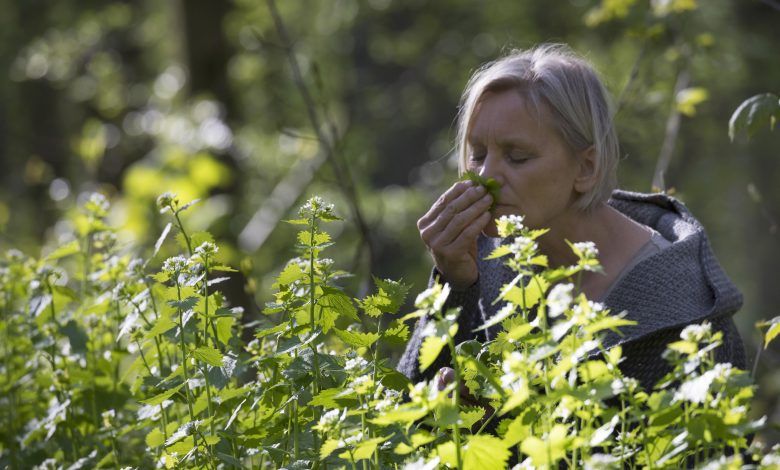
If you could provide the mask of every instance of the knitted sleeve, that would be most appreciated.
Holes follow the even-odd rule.
[[[419,370],[419,353],[424,337],[426,326],[431,319],[426,316],[419,319],[413,333],[399,362],[397,370],[405,375],[414,383],[424,380],[431,380],[439,369],[450,364],[451,360],[448,348],[443,349],[436,361],[423,374]],[[479,306],[479,298],[480,292],[479,281],[478,281],[468,288],[463,290],[452,289],[448,298],[444,305],[443,310],[460,307],[461,312],[458,318],[459,327],[455,339],[455,345],[468,339],[471,331],[477,327],[477,323],[480,317]],[[435,268],[430,279],[429,286],[441,277]]]
[[[670,364],[661,357],[669,343],[679,340],[682,328],[660,331],[637,340],[622,344],[624,359],[620,367],[624,375],[637,379],[645,390],[651,390],[671,369]],[[742,369],[746,367],[745,352],[734,323],[730,316],[721,316],[710,320],[714,331],[723,331],[723,344],[715,350],[715,362],[720,363],[730,363],[735,367]]]

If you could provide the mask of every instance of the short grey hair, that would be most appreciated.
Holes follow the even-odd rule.
[[[533,105],[538,112],[542,103],[547,106],[550,122],[568,147],[574,151],[582,151],[593,145],[595,153],[595,169],[596,183],[590,191],[581,195],[576,204],[579,209],[587,211],[606,201],[616,185],[616,174],[619,155],[619,144],[613,120],[614,115],[608,93],[591,64],[568,47],[560,44],[543,44],[528,50],[513,50],[508,55],[486,64],[477,70],[470,79],[463,93],[458,114],[456,150],[461,173],[466,170],[468,161],[468,134],[472,119],[483,95],[488,92],[516,90]]]

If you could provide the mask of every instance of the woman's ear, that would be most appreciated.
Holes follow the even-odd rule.
[[[574,189],[580,193],[585,193],[591,190],[596,184],[597,167],[596,152],[594,146],[592,145],[579,152],[577,156],[579,164],[579,171],[574,183]]]

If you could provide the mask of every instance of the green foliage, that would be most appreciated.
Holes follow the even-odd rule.
[[[461,180],[467,180],[477,185],[483,186],[491,196],[493,200],[491,204],[490,210],[492,210],[499,200],[501,184],[492,177],[484,177],[472,171],[467,171],[462,175]]]
[[[182,204],[173,193],[159,197],[159,209],[173,218],[152,253],[156,254],[175,225],[183,254],[166,258],[160,266],[122,251],[105,217],[112,211],[105,197],[96,194],[86,202],[74,223],[73,240],[37,260],[9,250],[0,262],[1,410],[0,464],[15,468],[309,468],[313,467],[418,468],[507,468],[514,452],[522,466],[608,468],[635,467],[662,468],[709,464],[740,468],[748,451],[748,438],[764,424],[748,417],[753,388],[747,373],[713,361],[713,351],[722,338],[706,324],[689,326],[665,353],[673,371],[648,391],[620,372],[621,348],[603,349],[603,333],[629,323],[587,299],[565,280],[581,271],[599,269],[592,243],[571,244],[579,263],[564,270],[547,268],[533,241],[545,232],[527,230],[518,216],[499,220],[499,231],[515,241],[493,253],[519,274],[501,293],[507,305],[485,324],[501,327],[495,341],[455,344],[458,310],[442,311],[450,287],[436,284],[417,296],[416,310],[405,318],[428,317],[428,329],[420,353],[421,370],[429,367],[445,348],[450,352],[455,379],[440,391],[434,382],[409,383],[378,354],[380,344],[408,341],[408,326],[392,316],[398,313],[410,288],[400,282],[375,278],[376,291],[360,299],[349,297],[336,282],[345,275],[321,254],[335,243],[322,226],[339,220],[330,204],[314,197],[302,207],[296,221],[298,255],[277,274],[274,295],[250,343],[242,342],[241,308],[230,307],[216,288],[230,269],[217,263],[219,249],[208,234],[188,233],[179,216],[193,204]],[[756,468],[771,468],[779,454],[755,452]],[[768,323],[767,344],[777,335],[777,319]]]
[[[780,98],[776,95],[772,93],[764,93],[749,98],[742,103],[733,113],[729,121],[729,138],[733,141],[738,133],[744,130],[750,138],[759,130],[768,127],[773,130],[778,119],[780,119]]]

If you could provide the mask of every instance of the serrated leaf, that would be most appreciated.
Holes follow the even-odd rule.
[[[182,383],[177,386],[170,389],[157,395],[145,400],[140,400],[141,403],[152,406],[161,404],[164,401],[168,399],[180,390],[184,384]]]
[[[419,370],[422,372],[432,365],[439,355],[442,349],[446,344],[445,340],[438,336],[430,336],[425,338],[421,346],[419,356]]]
[[[475,470],[505,468],[510,453],[503,441],[498,438],[493,436],[480,434],[469,437],[463,449],[463,470]]]
[[[492,202],[489,210],[492,211],[499,200],[501,185],[498,181],[491,177],[484,177],[472,171],[467,171],[461,176],[460,181],[469,180],[478,185],[483,186],[492,197]]]
[[[331,287],[323,287],[323,293],[319,298],[317,302],[323,309],[331,309],[340,316],[345,316],[355,322],[361,321],[360,320],[357,314],[357,310],[354,305],[351,298],[339,290]]]
[[[336,450],[342,447],[339,439],[330,438],[321,445],[320,450],[320,459],[325,459],[330,455]]]
[[[147,446],[153,449],[162,445],[165,441],[164,435],[159,428],[155,427],[152,431],[147,434],[145,440]]]
[[[410,335],[409,326],[405,323],[401,322],[397,322],[394,326],[391,326],[384,331],[381,338],[385,341],[396,344],[406,344]]]
[[[198,360],[206,363],[213,366],[218,367],[223,364],[223,355],[216,349],[212,347],[208,346],[202,346],[192,351],[192,355]]]
[[[276,280],[279,285],[288,285],[294,282],[306,277],[306,274],[297,262],[289,262],[285,267],[280,273]]]
[[[289,323],[281,323],[273,327],[265,329],[259,330],[255,335],[256,338],[262,338],[266,336],[270,335],[284,331],[289,327]]]
[[[333,328],[333,330],[340,339],[346,343],[355,347],[369,347],[379,339],[379,335],[375,333],[365,333],[355,332]]]
[[[379,416],[369,419],[369,422],[382,426],[387,426],[397,424],[401,424],[412,423],[422,418],[428,414],[428,409],[415,404],[407,404],[383,413]]]
[[[512,249],[510,245],[500,245],[495,249],[493,250],[489,256],[484,259],[489,260],[500,258],[509,254],[512,253]]]
[[[330,409],[355,406],[358,402],[357,397],[353,391],[336,387],[322,390],[315,396],[312,399],[309,403],[310,406],[319,406]]]
[[[369,458],[373,455],[374,451],[379,444],[389,439],[389,437],[376,437],[378,438],[373,438],[360,442],[351,453],[348,450],[343,452],[338,456],[344,459],[356,461]]]
[[[467,429],[470,429],[485,416],[486,410],[481,407],[474,407],[460,412],[460,427]]]
[[[45,257],[46,261],[51,261],[75,254],[76,253],[80,252],[80,246],[78,240],[74,240],[72,241],[60,246]]]
[[[163,334],[175,327],[177,324],[165,315],[161,315],[155,322],[153,326],[150,330],[145,333],[144,338],[147,339]]]

